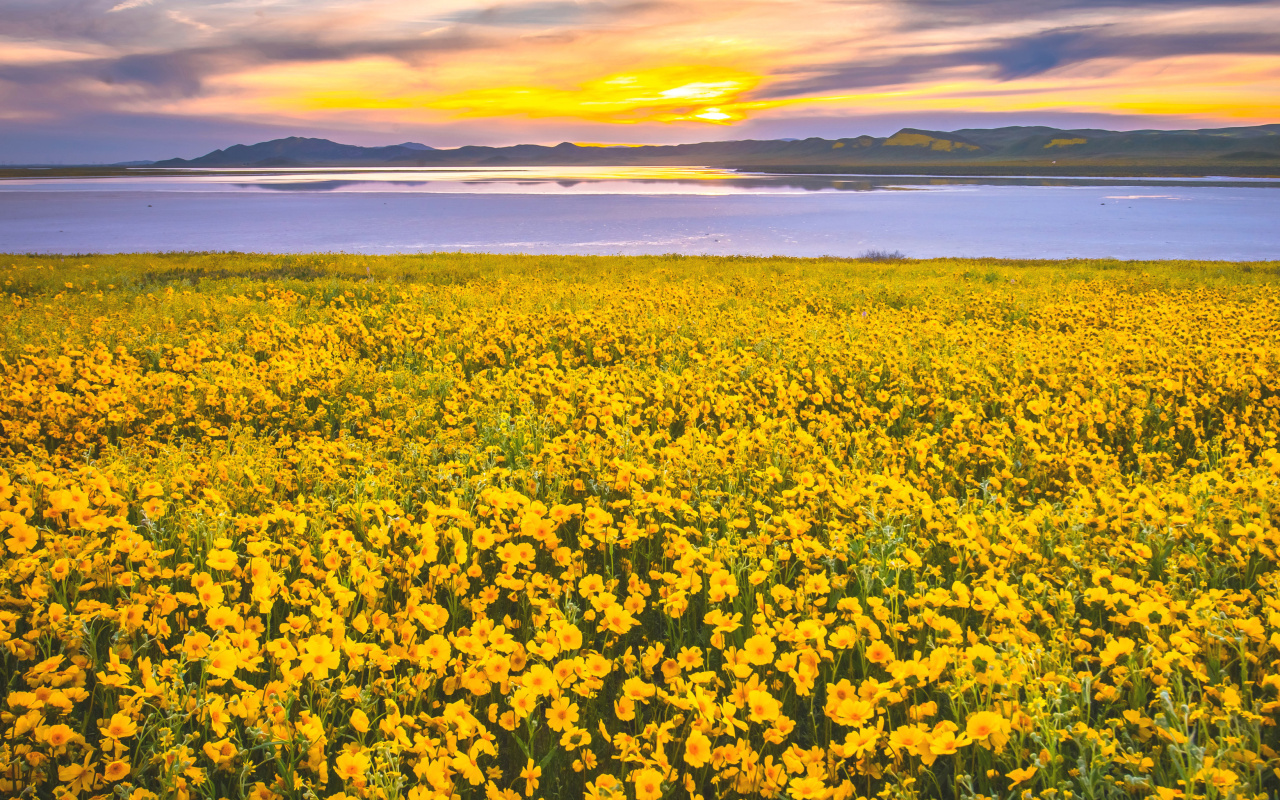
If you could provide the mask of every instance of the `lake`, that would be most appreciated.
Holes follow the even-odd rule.
[[[436,251],[614,254],[683,253],[853,257],[870,250],[899,251],[910,257],[967,257],[1280,260],[1280,179],[1200,178],[1020,178],[758,174],[692,167],[578,168],[503,168],[447,169],[135,170],[126,175],[97,178],[0,179],[0,252],[99,253],[158,251],[344,252],[369,254]]]

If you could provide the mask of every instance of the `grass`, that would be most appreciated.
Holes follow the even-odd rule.
[[[365,280],[377,283],[451,285],[522,278],[560,286],[600,284],[618,280],[665,281],[711,280],[726,282],[784,276],[814,285],[831,278],[851,291],[888,281],[929,293],[943,288],[928,286],[936,277],[994,272],[1034,285],[1108,277],[1168,285],[1213,285],[1266,283],[1280,275],[1280,261],[1241,262],[1177,260],[1150,261],[1105,259],[1036,260],[968,259],[907,259],[901,252],[869,251],[857,258],[768,258],[737,256],[610,256],[496,255],[477,253],[440,253],[382,256],[335,254],[269,255],[241,253],[170,253],[106,255],[0,254],[0,270],[9,267],[3,288],[11,294],[55,294],[70,291],[118,291],[127,294],[171,287],[194,287],[204,282],[215,281],[214,291],[226,290],[225,281],[295,281],[312,284],[326,280]]]

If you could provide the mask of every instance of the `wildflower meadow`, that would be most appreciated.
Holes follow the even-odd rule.
[[[220,255],[0,256],[0,796],[20,798],[267,800],[859,798],[1264,798],[1280,794],[1280,264],[533,257],[451,254],[393,257]]]

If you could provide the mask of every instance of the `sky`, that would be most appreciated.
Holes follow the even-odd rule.
[[[939,130],[1021,124],[1122,129],[1219,127],[1280,122],[1280,0],[1216,2],[1197,0],[544,0],[481,2],[470,0],[0,0],[0,163],[90,163],[197,156],[216,148],[297,134],[369,146],[415,141],[438,147],[562,142],[665,143],[754,138],[885,135],[905,126]]]

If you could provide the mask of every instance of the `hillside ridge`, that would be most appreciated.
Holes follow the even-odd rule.
[[[290,137],[248,145],[238,144],[191,159],[174,158],[153,163],[154,167],[262,168],[324,166],[379,166],[383,167],[568,165],[693,165],[747,168],[754,166],[797,167],[907,164],[1080,163],[1184,161],[1280,163],[1280,123],[1259,126],[1194,130],[1157,130],[1119,131],[1022,126],[946,131],[905,128],[888,137],[856,136],[828,139],[824,138],[712,141],[686,144],[604,147],[563,142],[554,146],[523,144],[501,147],[471,145],[439,150],[415,142],[371,148],[316,138]]]

